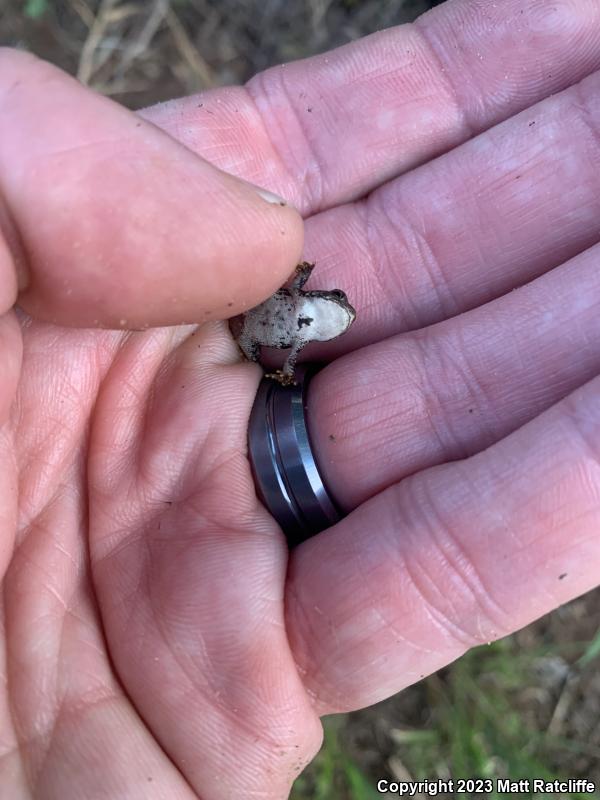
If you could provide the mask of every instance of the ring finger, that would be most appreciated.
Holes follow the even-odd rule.
[[[417,332],[398,335],[340,358],[314,378],[309,395],[310,432],[326,483],[343,507],[354,508],[367,498],[408,475],[433,465],[462,458],[477,452],[506,436],[600,372],[600,348],[594,344],[600,339],[600,274],[597,268],[600,246],[595,247],[520,289],[476,309]]]

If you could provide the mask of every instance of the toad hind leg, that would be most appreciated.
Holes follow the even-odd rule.
[[[297,340],[292,346],[292,348],[282,368],[274,373],[266,373],[265,377],[271,378],[277,381],[283,385],[295,385],[294,376],[295,367],[298,355],[301,349],[305,346],[306,342],[302,340]]]

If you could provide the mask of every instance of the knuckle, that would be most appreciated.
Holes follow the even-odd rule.
[[[415,360],[420,373],[419,382],[432,431],[440,445],[444,459],[466,457],[473,452],[475,438],[478,447],[491,444],[505,433],[491,389],[482,377],[483,372],[478,363],[478,356],[464,336],[460,322],[453,320],[451,326],[444,326],[443,332],[437,327],[416,332],[413,336],[415,347]],[[472,424],[465,424],[465,409],[470,414],[475,408],[478,412]]]
[[[442,510],[427,482],[423,480],[421,492],[410,503],[414,509],[411,515],[418,515],[418,524],[409,526],[418,531],[418,545],[406,548],[403,567],[409,584],[409,590],[421,605],[424,617],[450,646],[457,643],[465,649],[500,638],[511,632],[510,615],[500,604],[486,578],[484,569],[479,567],[481,550],[462,536],[455,519]],[[406,494],[402,500],[405,515],[407,512]]]

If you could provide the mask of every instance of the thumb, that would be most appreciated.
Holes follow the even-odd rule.
[[[0,314],[16,300],[30,315],[63,325],[117,327],[161,326],[230,316],[257,304],[282,284],[300,258],[303,239],[302,217],[274,196],[217,169],[152,125],[115,103],[87,89],[52,65],[20,52],[0,48],[0,107],[3,119],[0,141],[0,196],[4,202],[0,222],[6,247],[0,242]]]

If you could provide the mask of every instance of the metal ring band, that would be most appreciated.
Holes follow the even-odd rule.
[[[312,451],[305,415],[309,380],[321,367],[314,364],[303,364],[295,369],[296,385],[284,386],[269,378],[263,378],[259,386],[250,417],[248,434],[249,458],[258,497],[280,525],[291,547],[329,527],[341,519],[342,515],[327,491],[320,474]]]

